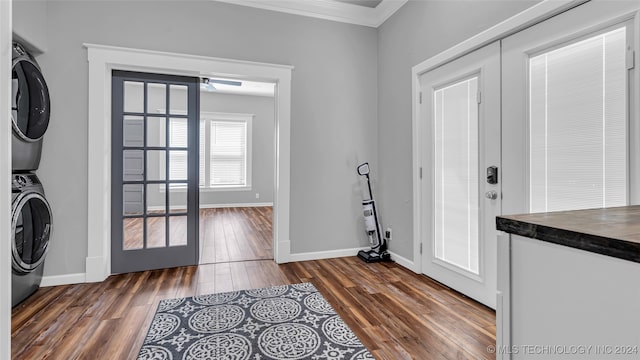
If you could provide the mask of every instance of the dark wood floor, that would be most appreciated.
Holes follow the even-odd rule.
[[[272,219],[273,215],[272,206],[267,207],[249,207],[227,208],[200,209],[200,264],[219,263],[239,261],[273,259],[272,238]]]
[[[237,261],[273,259],[272,238],[272,221],[273,213],[271,205],[264,207],[245,207],[200,209],[199,214],[200,264],[220,263]],[[152,217],[147,219],[147,248],[164,247],[167,243],[173,246],[186,244],[186,216],[175,216],[170,218],[168,240],[165,235],[166,231],[165,217]],[[126,218],[124,222],[124,249],[140,249],[144,247],[143,234],[144,218]]]
[[[377,359],[495,359],[494,355],[486,351],[487,346],[495,344],[495,312],[421,275],[415,274],[393,263],[366,264],[353,257],[276,265],[272,260],[224,263],[115,275],[101,283],[71,285],[43,288],[12,311],[12,359],[135,359],[158,303],[162,299],[310,281],[314,284]]]

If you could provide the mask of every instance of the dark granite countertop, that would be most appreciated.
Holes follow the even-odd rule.
[[[635,262],[640,262],[640,205],[634,206],[542,213],[498,216],[496,220],[497,229],[509,233],[553,243]]]

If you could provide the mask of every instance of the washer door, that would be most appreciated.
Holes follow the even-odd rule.
[[[35,142],[42,138],[48,127],[50,114],[50,101],[48,88],[43,76],[35,62],[30,59],[25,52],[23,56],[19,56],[13,60],[12,75],[12,119],[13,129],[16,135],[23,140],[29,142]]]
[[[14,271],[21,273],[27,273],[32,271],[38,267],[44,260],[48,247],[52,226],[52,215],[50,205],[41,194],[34,192],[24,192],[17,197],[14,201],[12,216],[12,260]]]

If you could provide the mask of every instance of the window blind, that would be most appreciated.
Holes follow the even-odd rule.
[[[248,159],[247,154],[248,124],[246,120],[219,120],[205,119],[200,121],[199,146],[199,187],[247,186],[247,176]],[[187,151],[177,150],[170,150],[170,159],[169,180],[186,180],[188,161]],[[186,147],[186,143],[188,127],[186,121],[173,121],[182,119],[171,119],[170,126],[170,147]],[[180,188],[181,184],[175,184],[171,186]],[[159,167],[164,170],[164,162]]]
[[[478,123],[479,118],[477,101],[478,77],[474,77],[434,91],[434,184],[434,203],[435,254],[437,258],[475,274],[479,274],[479,177],[478,138],[479,134]]]
[[[211,122],[210,149],[210,186],[231,185],[246,186],[247,124],[245,121],[225,121],[217,120]]]
[[[187,119],[181,118],[171,118],[169,121],[170,126],[169,139],[169,146],[172,147],[184,148],[184,150],[169,150],[169,180],[187,180],[188,176],[188,151],[186,151],[188,135],[188,124]],[[184,186],[182,183],[177,186]]]
[[[627,170],[626,83],[626,27],[597,35],[529,58],[530,106],[529,110],[530,128],[530,212],[540,212],[627,205]]]

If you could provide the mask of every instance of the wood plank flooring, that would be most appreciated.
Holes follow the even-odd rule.
[[[271,205],[263,207],[247,207],[200,209],[199,216],[200,264],[220,263],[224,262],[269,259],[273,259],[272,238],[272,221],[273,213]],[[169,237],[166,239],[166,222],[165,217],[151,217],[147,219],[147,248],[164,247],[167,242],[173,246],[186,243],[186,216],[171,216],[169,226]],[[144,218],[126,218],[124,222],[124,249],[140,249],[144,247],[143,236]]]
[[[266,207],[248,207],[200,209],[200,264],[253,260],[273,259],[272,238],[272,206]]]
[[[100,283],[71,285],[43,288],[12,311],[12,359],[135,359],[158,303],[161,299],[303,282],[312,282],[373,354],[378,359],[495,359],[494,354],[487,353],[486,346],[495,344],[495,312],[424,276],[415,274],[393,263],[366,264],[354,257],[276,265],[273,261],[252,261],[224,263],[115,275]]]

